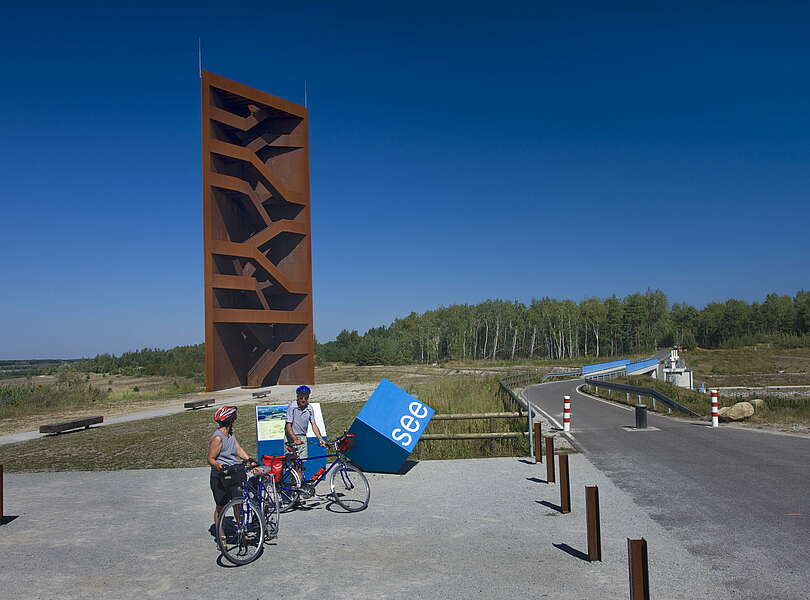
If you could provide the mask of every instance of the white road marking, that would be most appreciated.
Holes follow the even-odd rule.
[[[631,407],[622,406],[610,401],[597,397],[585,392],[581,391],[581,385],[576,391],[580,394],[587,397],[601,402],[614,407],[631,412],[635,409]]]

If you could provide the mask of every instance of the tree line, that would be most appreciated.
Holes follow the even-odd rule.
[[[144,375],[157,376],[177,376],[201,380],[204,373],[204,344],[187,346],[180,346],[166,350],[145,348],[141,350],[126,352],[118,356],[106,353],[98,355],[91,359],[83,359],[71,364],[71,368],[83,372],[89,372],[118,374],[130,376]]]
[[[810,292],[802,290],[791,296],[768,294],[762,302],[749,303],[735,299],[711,303],[700,309],[685,303],[670,304],[661,290],[648,290],[621,298],[614,296],[603,299],[594,297],[578,302],[548,298],[534,299],[527,305],[516,301],[490,300],[474,305],[456,304],[397,319],[391,325],[370,329],[364,335],[344,329],[333,341],[317,345],[317,361],[339,361],[361,364],[397,364],[441,362],[454,359],[463,360],[572,359],[582,357],[606,357],[641,353],[672,345],[709,348],[734,347],[767,341],[789,347],[810,345]]]
[[[318,363],[337,361],[361,364],[401,364],[441,362],[454,359],[495,361],[533,359],[565,360],[586,357],[608,357],[643,353],[671,345],[712,348],[735,347],[766,341],[785,347],[810,346],[810,292],[802,290],[791,296],[768,294],[762,302],[749,303],[735,299],[711,303],[700,309],[685,303],[670,304],[662,290],[650,290],[623,297],[589,298],[580,302],[548,298],[534,299],[527,305],[517,301],[489,300],[473,305],[451,305],[397,319],[391,325],[370,329],[364,335],[344,329],[333,341],[315,346]],[[120,355],[104,354],[71,363],[71,367],[79,371],[131,375],[154,375],[179,376],[202,379],[204,370],[204,344],[163,350],[148,348]]]

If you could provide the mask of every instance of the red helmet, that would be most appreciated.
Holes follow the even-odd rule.
[[[216,422],[222,422],[230,419],[236,416],[237,412],[237,406],[221,406],[215,413],[213,419]]]

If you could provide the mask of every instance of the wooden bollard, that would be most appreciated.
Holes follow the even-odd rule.
[[[602,561],[601,548],[601,541],[600,520],[599,499],[598,486],[585,486],[586,506],[587,541],[588,555],[589,562]]]
[[[650,596],[649,591],[649,583],[647,545],[645,538],[634,540],[627,538],[628,550],[628,559],[630,594],[630,600],[649,600]]]
[[[541,427],[541,423],[534,423],[534,448],[535,462],[536,464],[542,462],[542,446]]]
[[[550,436],[545,438],[546,452],[547,478],[547,483],[554,483],[556,480],[555,474],[554,451],[554,438]]]
[[[560,501],[561,513],[566,514],[571,512],[570,487],[569,476],[568,455],[560,455],[559,458],[560,484]]]

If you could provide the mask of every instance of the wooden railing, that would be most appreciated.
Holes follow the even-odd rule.
[[[527,431],[513,432],[491,432],[459,433],[423,434],[419,441],[442,440],[479,439],[503,439],[524,437],[529,434]],[[443,414],[437,414],[433,416],[431,423],[435,421],[452,420],[469,420],[488,419],[490,431],[494,428],[493,419],[526,419],[526,414],[522,412],[498,412],[496,413]]]

